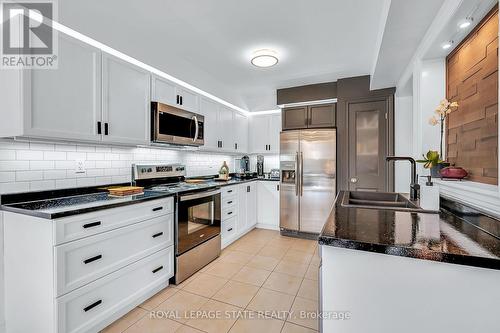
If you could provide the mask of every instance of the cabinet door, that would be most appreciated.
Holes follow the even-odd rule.
[[[254,227],[257,223],[257,182],[253,182],[247,183],[248,185],[247,200],[247,220],[246,224],[248,230]]]
[[[140,68],[108,54],[103,54],[103,114],[104,122],[108,124],[108,134],[103,136],[103,141],[119,143],[142,144],[147,144],[150,140],[149,128],[150,96],[150,73]]]
[[[308,112],[307,105],[303,107],[296,107],[286,108],[282,110],[283,123],[282,125],[284,130],[296,129],[300,129],[307,128],[308,120]]]
[[[269,143],[269,121],[268,116],[252,116],[250,120],[250,124],[251,152],[254,153],[264,153],[268,152],[267,150],[267,146]]]
[[[233,115],[232,110],[224,106],[219,105],[218,120],[218,131],[217,131],[219,139],[221,142],[221,149],[225,151],[234,151],[233,127],[232,129],[233,123]]]
[[[234,141],[234,151],[237,152],[246,153],[248,150],[248,122],[247,117],[235,111],[234,110],[233,115]]]
[[[197,112],[199,111],[199,107],[198,96],[197,94],[185,88],[179,87],[177,89],[177,93],[181,98],[177,107],[178,107],[185,110],[193,112]]]
[[[249,184],[247,183],[243,183],[245,184],[240,184],[238,190],[238,217],[237,215],[238,221],[238,226],[237,230],[240,235],[246,232],[247,228],[248,228],[247,224],[248,220],[247,215],[248,215],[247,196],[247,192]]]
[[[275,154],[279,153],[280,140],[281,124],[281,115],[279,114],[274,114],[270,116],[269,135],[269,143],[268,141],[269,147],[268,152],[271,153],[275,153]]]
[[[324,105],[317,105],[308,107],[308,128],[331,128],[336,126],[336,104],[328,104]]]
[[[279,193],[278,189],[279,183],[272,181],[258,181],[258,191],[257,195],[258,205],[258,223],[267,228],[277,230],[279,229]]]
[[[23,88],[25,113],[24,124],[26,135],[37,137],[98,141],[102,138],[97,132],[97,124],[101,119],[101,51],[59,32],[59,52],[58,69],[52,70],[43,69],[23,70]]]
[[[348,147],[349,163],[349,190],[387,191],[387,162],[384,160],[387,155],[388,139],[386,114],[387,108],[385,101],[375,101],[371,102],[349,103],[348,108],[349,143]]]
[[[204,117],[204,146],[200,148],[203,150],[209,150],[213,151],[218,149],[218,140],[219,140],[217,131],[218,129],[218,104],[211,100],[205,98],[201,98],[200,103],[200,112]]]
[[[158,102],[171,105],[176,106],[176,85],[172,82],[166,79],[161,78],[153,74],[152,79],[152,90],[151,88],[152,93],[151,100],[155,102]]]

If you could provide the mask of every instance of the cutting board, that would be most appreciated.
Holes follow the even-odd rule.
[[[185,182],[188,183],[202,183],[206,181],[202,179],[201,179],[185,179]]]
[[[123,186],[121,187],[109,188],[108,190],[111,195],[119,196],[123,196],[137,194],[142,193],[144,189],[143,187],[131,186]]]

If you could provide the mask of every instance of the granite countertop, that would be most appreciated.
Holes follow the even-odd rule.
[[[146,190],[142,194],[122,197],[109,195],[105,186],[68,189],[1,195],[1,210],[33,216],[48,219],[54,219],[91,212],[99,210],[112,208],[139,203],[146,201],[159,199],[175,195],[178,192],[165,192]],[[273,179],[256,178],[240,180],[234,178],[225,182],[215,181],[208,178],[206,182],[201,188],[230,186],[253,181],[280,181]],[[122,185],[131,185],[127,183]]]
[[[341,203],[345,192],[341,191],[337,197],[331,213],[319,237],[319,244],[324,245],[420,259],[494,269],[500,269],[500,239],[491,228],[485,229],[480,227],[464,218],[444,209],[438,214],[414,213],[390,210],[344,207]]]

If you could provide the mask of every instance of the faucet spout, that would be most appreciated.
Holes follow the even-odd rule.
[[[401,160],[409,161],[411,164],[411,172],[410,193],[410,199],[413,200],[417,200],[420,196],[420,186],[418,183],[418,176],[416,170],[416,161],[412,157],[398,156],[387,156],[386,159],[387,162],[396,161],[403,161]]]

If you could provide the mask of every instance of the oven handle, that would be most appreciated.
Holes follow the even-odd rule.
[[[194,119],[195,125],[195,134],[193,140],[193,142],[196,142],[197,138],[198,140],[199,128],[198,120],[197,116],[193,116],[192,119],[193,121]]]
[[[183,196],[180,196],[180,201],[185,201],[202,198],[211,196],[222,193],[220,189],[217,190],[197,193]]]

